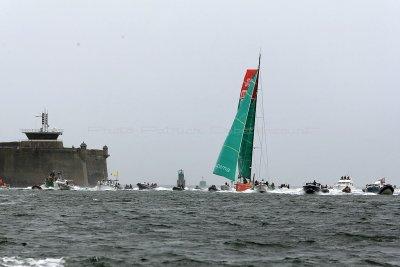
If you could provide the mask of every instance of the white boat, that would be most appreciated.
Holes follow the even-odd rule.
[[[96,189],[101,191],[116,190],[122,190],[123,188],[121,184],[119,182],[119,171],[115,171],[111,173],[111,176],[115,178],[113,179],[106,179],[98,181],[97,184]]]
[[[71,190],[74,185],[72,180],[70,180],[64,179],[61,171],[58,171],[57,174],[53,170],[49,175],[49,177],[45,179],[45,183],[41,186],[37,185],[32,186],[32,189],[39,189],[58,190]]]
[[[57,190],[71,190],[73,185],[73,181],[72,180],[68,180],[64,179],[61,177],[60,177],[55,181],[54,182],[54,189]]]
[[[98,181],[96,188],[96,189],[101,191],[114,190],[118,190],[123,189],[121,185],[120,184],[117,179],[106,179],[108,180],[104,180]]]
[[[225,184],[221,185],[220,187],[222,191],[230,191],[231,189],[231,187],[226,181]]]
[[[254,189],[258,192],[263,193],[267,192],[268,188],[267,184],[262,182],[260,183],[259,183],[256,185],[255,185]]]
[[[348,190],[350,189],[352,192],[355,188],[354,183],[351,177],[349,176],[342,176],[339,180],[335,185],[334,188],[341,191],[345,192],[349,192]]]
[[[365,188],[364,187],[363,192],[370,193],[376,193],[382,195],[393,195],[395,188],[396,187],[386,183],[385,178],[383,178],[378,180],[373,184],[367,184]]]

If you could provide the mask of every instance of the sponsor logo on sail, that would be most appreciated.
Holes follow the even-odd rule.
[[[216,167],[216,169],[220,169],[224,170],[224,171],[229,173],[230,172],[230,168],[227,167],[223,165],[219,164],[217,164]]]

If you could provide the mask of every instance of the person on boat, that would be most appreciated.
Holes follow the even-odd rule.
[[[265,183],[267,187],[269,186],[269,182],[268,181]]]
[[[246,184],[247,184],[247,179],[243,177],[243,183]]]
[[[55,179],[55,171],[52,171],[49,175],[49,177],[45,180],[51,181],[49,182],[53,182]]]
[[[316,181],[314,179],[313,184],[316,185]]]
[[[258,180],[255,181],[255,186],[258,186],[259,184]]]

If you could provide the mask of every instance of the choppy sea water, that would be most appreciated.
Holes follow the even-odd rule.
[[[152,265],[181,266],[193,265],[244,266],[285,265],[289,266],[314,265],[371,265],[400,266],[400,195],[386,196],[353,194],[349,195],[303,195],[294,190],[287,194],[255,193],[215,193],[196,191],[175,192],[166,190],[154,191],[60,191],[0,190],[0,266],[97,266]]]

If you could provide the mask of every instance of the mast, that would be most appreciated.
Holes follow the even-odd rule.
[[[261,171],[264,167],[266,172],[265,174],[267,178],[268,176],[268,158],[267,147],[267,143],[266,132],[267,134],[265,118],[264,105],[264,98],[263,96],[264,92],[260,87],[259,90],[261,90],[261,97],[259,109],[261,108],[261,116],[256,118],[262,118],[261,123],[260,120],[256,121],[262,125],[259,125],[258,129],[260,129],[258,133],[258,137],[260,144],[260,150],[258,170],[258,176],[261,177]],[[258,73],[258,77],[260,77],[261,54],[261,52],[260,51],[259,58]],[[265,156],[264,154],[265,151]]]

